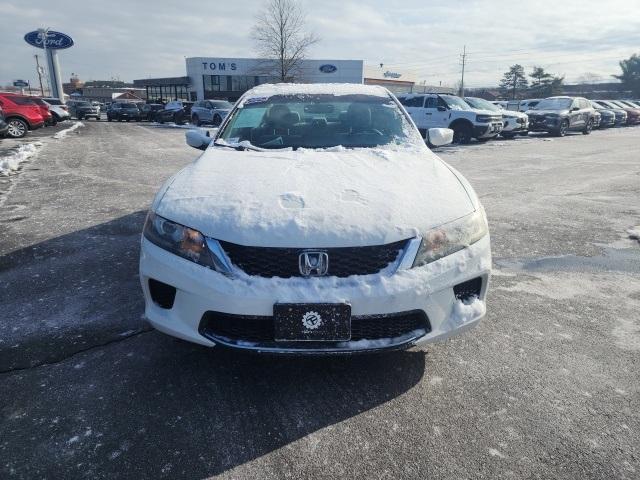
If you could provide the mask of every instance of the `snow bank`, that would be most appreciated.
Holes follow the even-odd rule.
[[[197,126],[192,124],[187,124],[179,125],[173,122],[165,123],[164,123],[153,122],[148,125],[156,128],[179,129],[186,129],[190,130],[195,129],[201,128]]]
[[[0,175],[7,175],[18,170],[20,164],[36,154],[42,145],[39,141],[35,143],[20,145],[16,150],[11,152],[7,155],[0,158]]]
[[[640,226],[637,226],[627,230],[627,234],[629,235],[629,238],[634,239],[640,241]]]
[[[74,131],[79,128],[84,127],[84,124],[81,122],[76,122],[70,127],[66,129],[60,131],[53,136],[54,139],[61,139],[65,138],[67,134]]]

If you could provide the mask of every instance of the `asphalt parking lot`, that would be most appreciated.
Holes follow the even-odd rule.
[[[85,126],[56,141],[43,129],[39,153],[23,164],[21,171],[0,182],[0,478],[292,478],[397,478],[631,479],[640,477],[640,247],[625,231],[640,224],[640,128],[623,128],[557,138],[543,136],[440,149],[440,155],[469,179],[484,202],[491,228],[494,268],[486,318],[476,330],[424,350],[369,356],[318,358],[282,358],[241,354],[195,346],[160,334],[145,325],[137,272],[139,237],[146,210],[161,182],[200,153],[184,144],[184,130],[132,124],[84,121]],[[2,139],[0,152],[14,146]]]

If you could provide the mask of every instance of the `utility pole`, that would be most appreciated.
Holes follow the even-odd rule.
[[[460,96],[464,97],[464,75],[465,71],[466,55],[466,45],[464,45],[463,48],[463,52],[461,56],[462,66],[461,83],[460,92]]]
[[[37,67],[37,70],[39,81],[41,92],[41,94],[44,98],[44,92],[42,80],[42,68],[39,64],[38,54],[34,54],[35,58]]]

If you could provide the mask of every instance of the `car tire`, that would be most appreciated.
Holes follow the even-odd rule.
[[[199,115],[193,115],[191,123],[199,127],[199,126],[203,125],[202,124],[198,116]]]
[[[505,139],[513,139],[515,138],[515,134],[511,133],[502,133],[501,136]]]
[[[473,134],[472,128],[469,124],[465,123],[457,123],[450,127],[454,131],[453,138],[453,143],[462,145],[470,143]]]
[[[555,135],[559,137],[564,137],[569,127],[569,123],[567,119],[563,120],[562,121],[559,128],[554,132]]]
[[[213,126],[215,127],[219,127],[222,122],[222,119],[220,115],[216,114],[215,114],[213,118]]]
[[[593,119],[590,119],[585,126],[585,127],[582,132],[585,136],[586,135],[590,134],[593,129]]]
[[[7,131],[6,136],[10,138],[20,138],[24,137],[27,133],[29,129],[28,124],[24,120],[17,118],[12,118],[7,121],[8,127]]]
[[[182,125],[185,123],[181,115],[177,114],[174,114],[173,118],[173,122],[177,125]]]

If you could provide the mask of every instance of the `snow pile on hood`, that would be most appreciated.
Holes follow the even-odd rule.
[[[36,154],[42,145],[39,141],[35,143],[20,145],[18,148],[7,155],[0,158],[0,175],[7,175],[18,170],[20,164]]]
[[[65,138],[67,134],[74,131],[79,128],[84,127],[84,124],[81,122],[77,122],[72,125],[72,126],[57,133],[52,137],[55,139],[61,139]]]
[[[221,148],[210,148],[195,162],[173,177],[166,191],[161,190],[152,208],[158,215],[198,230],[210,237],[242,245],[273,247],[337,247],[379,245],[406,239],[473,212],[472,189],[468,193],[451,169],[427,149],[388,146],[375,148],[282,151],[278,150],[255,152]]]

